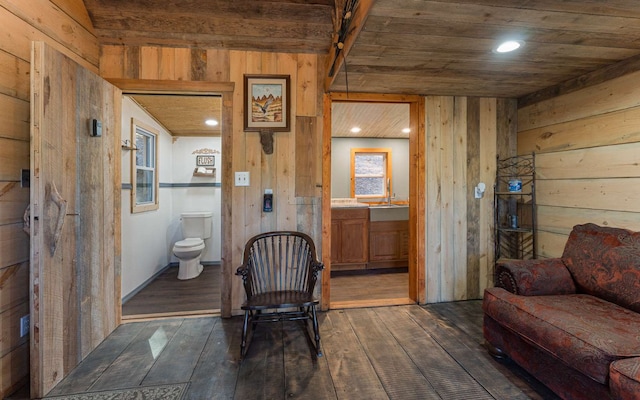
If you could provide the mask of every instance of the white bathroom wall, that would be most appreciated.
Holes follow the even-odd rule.
[[[332,138],[332,148],[331,161],[332,165],[331,192],[331,197],[336,198],[346,198],[350,197],[350,188],[351,148],[392,148],[392,180],[393,184],[392,191],[395,194],[394,201],[408,201],[409,195],[409,139],[358,138]]]
[[[172,218],[172,204],[171,189],[161,187],[159,191],[159,208],[156,210],[132,214],[131,209],[130,189],[131,177],[131,151],[122,149],[122,180],[123,186],[121,202],[122,218],[122,297],[127,295],[163,268],[170,262],[171,250],[168,246],[170,239],[170,226]],[[158,176],[160,182],[170,181],[173,167],[172,158],[172,139],[168,132],[130,99],[124,95],[123,99],[122,122],[122,140],[131,140],[131,120],[134,118],[155,128],[160,132],[158,142]]]
[[[202,262],[219,262],[221,258],[221,192],[220,188],[221,144],[221,137],[177,137],[174,141],[172,148],[173,165],[171,194],[173,206],[173,210],[171,218],[171,229],[174,233],[172,242],[183,239],[180,229],[180,214],[184,212],[197,211],[211,211],[213,215],[212,237],[205,241],[205,249],[202,255]],[[214,151],[215,163],[215,175],[204,177],[192,176],[196,165],[196,152],[203,151]],[[176,258],[172,255],[172,261],[177,262]]]

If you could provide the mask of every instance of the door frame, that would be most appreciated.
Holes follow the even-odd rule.
[[[426,196],[425,173],[425,102],[424,97],[417,95],[397,95],[389,94],[333,92],[324,94],[323,101],[323,147],[322,180],[324,189],[322,195],[322,239],[323,247],[322,256],[325,267],[322,273],[322,289],[321,306],[322,310],[330,310],[331,242],[331,149],[332,127],[332,102],[406,103],[410,108],[409,163],[409,301],[401,303],[425,303],[425,270],[424,266],[425,254],[425,200]],[[362,303],[357,306],[378,305],[397,305],[398,301],[378,301],[368,304]]]
[[[233,136],[233,94],[235,86],[233,82],[178,81],[172,80],[115,79],[114,79],[106,78],[106,80],[122,90],[123,95],[138,94],[167,94],[186,95],[190,94],[201,95],[214,95],[222,97],[221,145],[222,149],[221,182],[222,191],[221,206],[221,307],[220,311],[222,317],[230,317],[232,309],[232,285],[233,273],[231,241],[224,238],[232,238],[232,229],[231,218],[233,206],[232,191],[224,189],[232,187],[233,179],[232,174]]]

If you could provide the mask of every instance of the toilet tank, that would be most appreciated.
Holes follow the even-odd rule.
[[[181,221],[182,231],[184,238],[199,238],[206,239],[211,237],[212,225],[212,212],[202,211],[200,212],[186,212],[181,214]]]

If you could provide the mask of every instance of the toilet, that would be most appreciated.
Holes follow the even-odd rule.
[[[212,225],[212,212],[186,212],[181,214],[181,226],[184,239],[176,242],[173,248],[173,253],[179,260],[179,266],[178,279],[183,280],[196,278],[202,272],[203,268],[200,262],[202,252],[205,247],[204,240],[211,237]]]

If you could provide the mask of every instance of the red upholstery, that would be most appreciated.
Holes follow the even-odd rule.
[[[623,229],[603,227],[592,224],[575,226],[565,247],[562,260],[571,274],[580,292],[591,294],[640,313],[640,232],[632,232]]]
[[[640,396],[640,360],[636,358],[629,358],[612,363],[610,369],[611,391],[615,399],[626,400],[638,399]]]
[[[612,398],[617,399],[640,399],[640,233],[622,229],[586,224],[574,226],[566,245],[562,258],[523,261],[513,260],[499,263],[496,268],[496,288],[486,289],[484,297],[484,335],[488,344],[511,358],[564,399]]]
[[[563,362],[602,384],[606,384],[609,372],[609,364],[617,359],[640,356],[640,314],[634,312],[592,296],[581,294],[549,296],[520,296],[512,294],[501,288],[491,288],[486,291],[483,304],[484,312],[506,328],[519,333],[523,337]]]

